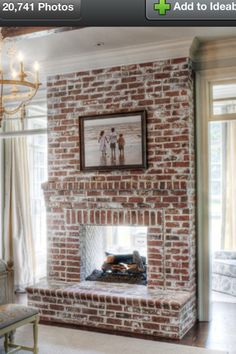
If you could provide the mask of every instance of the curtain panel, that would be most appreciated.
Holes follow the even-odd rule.
[[[3,139],[0,139],[0,259],[4,257],[4,249],[3,230],[3,219],[4,201],[4,158],[4,148]]]
[[[236,250],[236,122],[234,121],[225,123],[227,124],[226,135],[226,142],[225,146],[226,150],[226,155],[225,172],[223,178],[225,177],[225,185],[223,199],[223,207],[224,211],[223,214],[223,218],[222,249],[227,250]]]
[[[6,261],[10,259],[14,261],[15,284],[16,290],[23,290],[28,285],[34,283],[35,279],[35,254],[33,238],[30,198],[29,164],[28,158],[27,143],[26,137],[15,137],[13,138],[5,139],[5,198],[4,202],[5,206],[4,213],[4,237],[5,257]]]

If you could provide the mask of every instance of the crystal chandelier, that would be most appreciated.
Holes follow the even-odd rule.
[[[26,113],[26,106],[36,94],[41,84],[39,81],[39,67],[37,61],[34,65],[34,71],[27,71],[24,66],[22,53],[17,56],[17,51],[14,44],[7,50],[6,57],[8,66],[7,70],[4,70],[5,63],[3,59],[3,52],[6,41],[3,37],[2,32],[0,27],[0,127],[2,126],[2,122],[9,117],[17,114],[21,120],[22,124],[23,124]]]

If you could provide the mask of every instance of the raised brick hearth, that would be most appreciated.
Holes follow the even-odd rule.
[[[165,337],[181,339],[184,335],[195,322],[195,307],[194,298],[191,298],[189,293],[181,291],[177,292],[171,291],[153,290],[141,285],[118,284],[113,284],[94,282],[82,282],[79,284],[67,284],[42,282],[35,288],[30,288],[28,292],[29,304],[39,308],[41,313],[41,320],[61,323],[74,324],[96,328],[129,333],[143,334],[151,336]]]
[[[195,318],[195,272],[195,172],[194,149],[193,76],[190,62],[187,57],[168,60],[88,71],[55,76],[48,78],[49,181],[43,185],[47,207],[48,227],[48,278],[54,282],[59,280],[66,289],[58,291],[50,290],[29,289],[29,302],[38,306],[44,317],[48,310],[48,319],[74,323],[77,309],[79,314],[87,309],[86,318],[83,323],[97,327],[102,323],[104,328],[126,331],[136,331],[135,318],[139,324],[138,332],[171,337],[180,337],[193,325]],[[83,225],[147,225],[148,288],[136,296],[118,295],[119,285],[112,289],[112,295],[107,295],[107,290],[98,290],[104,286],[92,286],[85,298],[80,298],[84,292],[79,284],[75,291],[73,285],[67,296],[68,282],[80,284],[81,278],[80,236]],[[84,173],[80,171],[79,142],[79,117],[83,116],[132,111],[138,111],[147,110],[147,170]],[[100,312],[112,310],[107,306],[118,306],[110,317],[105,313],[103,317]],[[172,305],[169,301],[169,291],[174,292],[177,301]],[[136,310],[131,309],[131,318],[127,309],[131,301]],[[154,329],[154,316],[160,316]],[[165,316],[165,306],[168,306],[168,321]],[[124,313],[124,318],[117,317],[117,313]],[[153,306],[159,310],[152,315]],[[140,306],[142,315],[137,311]],[[161,302],[161,311],[157,305]],[[146,309],[149,316],[144,316]],[[163,303],[163,293],[166,299]],[[152,299],[149,305],[149,295]]]

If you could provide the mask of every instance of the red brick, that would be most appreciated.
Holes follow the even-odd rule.
[[[192,101],[193,84],[189,62],[186,57],[158,62],[105,69],[100,69],[51,77],[48,86],[49,142],[49,169],[50,183],[44,185],[44,190],[48,213],[49,255],[51,259],[49,266],[49,274],[56,280],[73,281],[80,278],[80,269],[79,240],[79,224],[101,225],[110,224],[136,224],[148,226],[148,237],[157,237],[153,239],[148,239],[148,253],[151,265],[153,260],[157,266],[160,255],[157,247],[163,247],[163,226],[168,234],[179,238],[167,251],[169,255],[187,255],[195,239],[194,231],[194,162],[193,139],[194,133]],[[78,116],[87,115],[107,114],[127,111],[127,105],[129,110],[147,109],[147,121],[148,139],[147,150],[150,167],[145,171],[128,171],[80,173],[79,162],[79,121]],[[188,271],[189,277],[181,278],[182,282],[176,283],[174,279],[167,282],[171,288],[176,287],[189,290],[195,288],[195,273],[190,263],[182,261],[182,271]],[[147,275],[150,286],[161,284],[161,280],[156,281],[163,271],[159,266]],[[173,211],[163,221],[162,208]],[[184,236],[188,237],[188,246],[180,239]],[[174,261],[169,269],[174,272]],[[68,234],[75,232],[73,238]],[[80,81],[71,83],[75,78]],[[154,265],[148,269],[154,269]]]

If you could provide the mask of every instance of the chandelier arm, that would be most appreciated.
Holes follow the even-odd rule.
[[[40,84],[36,85],[35,86],[35,87],[30,89],[29,91],[20,93],[21,92],[17,93],[18,92],[11,94],[13,93],[10,93],[4,96],[3,99],[4,102],[9,102],[24,99],[24,98],[28,99],[30,97],[34,97],[30,94],[33,92],[37,92],[40,86]]]
[[[19,111],[22,107],[27,105],[32,98],[36,95],[37,91],[37,89],[28,99],[23,101],[15,108],[11,110],[10,109],[4,108],[4,113],[6,113],[8,115],[13,115]]]
[[[5,79],[1,78],[0,81],[1,85],[16,85],[28,87],[36,89],[34,88],[36,88],[41,85],[38,83],[33,83],[29,81],[17,80]]]

